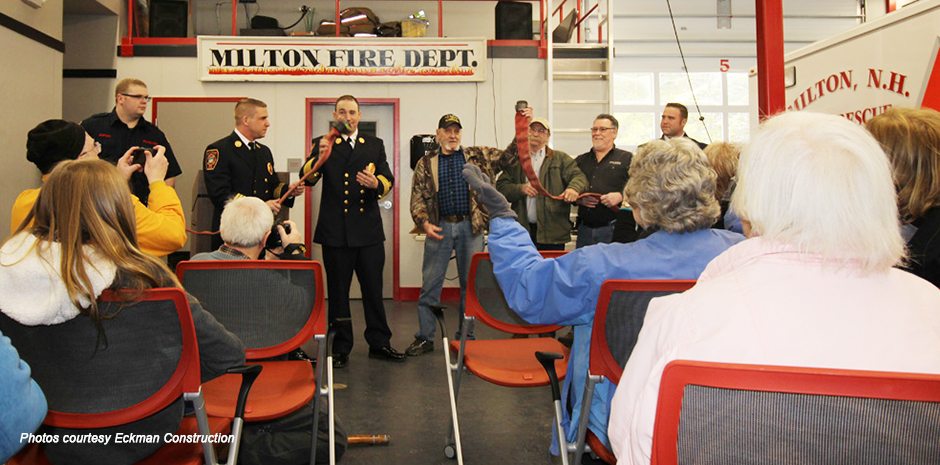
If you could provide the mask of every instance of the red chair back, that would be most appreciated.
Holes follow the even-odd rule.
[[[618,384],[625,365],[636,343],[650,301],[654,298],[685,291],[694,286],[695,280],[608,280],[603,283],[599,293],[592,331],[589,366],[590,374],[603,376],[614,384]]]
[[[822,463],[842,465],[864,463],[936,463],[940,451],[940,375],[698,362],[677,360],[665,366],[660,389],[653,436],[652,461],[653,465],[737,463]]]
[[[539,334],[552,332],[562,329],[557,325],[536,325],[528,324],[510,308],[495,277],[489,253],[481,252],[474,254],[471,262],[465,311],[467,315],[475,318],[489,326],[504,332],[514,334]],[[556,258],[562,256],[566,252],[558,251],[546,251],[541,254],[546,258]]]
[[[315,335],[326,335],[326,326],[322,270],[319,262],[302,260],[261,261],[257,260],[208,260],[204,261],[184,261],[177,264],[176,273],[186,290],[198,299],[205,309],[214,315],[219,322],[242,339],[246,346],[246,358],[250,360],[269,358],[285,354],[299,347]]]
[[[99,300],[99,312],[106,317],[100,321],[100,329],[89,317],[80,316],[61,324],[46,326],[24,326],[0,314],[0,331],[11,339],[21,356],[31,367],[33,377],[46,394],[49,410],[44,424],[64,428],[106,428],[130,423],[157,413],[181,397],[184,392],[198,392],[200,385],[200,365],[196,335],[186,295],[182,290],[174,288],[146,290],[131,303],[125,303],[116,292],[106,291]]]

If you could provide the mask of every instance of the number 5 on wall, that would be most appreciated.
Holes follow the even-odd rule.
[[[720,62],[720,71],[723,72],[728,72],[730,68],[730,63],[728,59],[721,59]]]

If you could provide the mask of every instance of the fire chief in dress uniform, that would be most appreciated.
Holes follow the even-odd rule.
[[[366,324],[364,335],[369,347],[370,358],[398,361],[404,361],[404,355],[390,346],[391,331],[387,323],[383,300],[383,271],[385,259],[384,236],[378,201],[391,191],[394,179],[388,164],[383,141],[378,138],[358,133],[358,126],[360,119],[359,102],[352,95],[345,95],[337,98],[332,118],[346,125],[350,133],[336,138],[329,158],[314,175],[307,179],[308,186],[323,182],[318,222],[315,231],[314,242],[321,244],[327,279],[330,327],[335,330],[333,346],[334,366],[338,368],[346,366],[353,343],[353,336],[349,302],[350,286],[354,270],[360,283]],[[325,136],[313,139],[311,153],[301,170],[301,177],[312,169],[327,143]]]
[[[228,200],[243,196],[253,196],[265,201],[275,215],[279,213],[282,206],[276,202],[282,195],[287,186],[278,180],[274,166],[272,153],[269,148],[256,141],[264,137],[270,124],[266,104],[258,99],[241,99],[235,106],[235,129],[230,135],[212,143],[206,149],[203,162],[204,176],[207,193],[214,206],[212,230],[218,231],[222,210]],[[293,196],[303,192],[301,186],[282,205],[289,208],[294,204]],[[213,236],[212,249],[217,249],[222,243],[221,237],[217,234]]]

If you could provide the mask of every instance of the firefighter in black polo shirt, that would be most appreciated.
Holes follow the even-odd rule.
[[[146,85],[143,81],[131,77],[120,81],[115,90],[115,108],[110,112],[96,114],[84,120],[81,124],[88,134],[101,144],[102,149],[99,158],[116,164],[129,148],[136,146],[147,149],[160,145],[166,148],[165,155],[169,163],[165,181],[172,188],[175,183],[175,177],[181,175],[181,170],[170,145],[163,132],[143,117],[151,98]],[[142,169],[132,175],[130,182],[131,191],[142,203],[147,204],[149,193],[149,184]]]

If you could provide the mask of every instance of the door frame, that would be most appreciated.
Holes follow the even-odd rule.
[[[393,249],[392,266],[392,298],[397,301],[400,297],[400,251],[399,226],[400,222],[399,213],[399,188],[398,190],[400,155],[400,98],[357,98],[360,107],[387,105],[391,105],[393,112],[393,137],[392,172],[396,181],[392,188],[392,213],[393,217],[392,234]],[[313,111],[314,105],[334,105],[337,98],[315,98],[307,97],[305,104],[305,130],[306,134],[305,149],[306,154],[310,154],[312,149],[313,129]],[[315,225],[305,226],[305,243],[308,250],[312,250],[312,238]],[[307,185],[304,197],[305,207],[305,213],[311,211],[312,205],[311,187]]]

